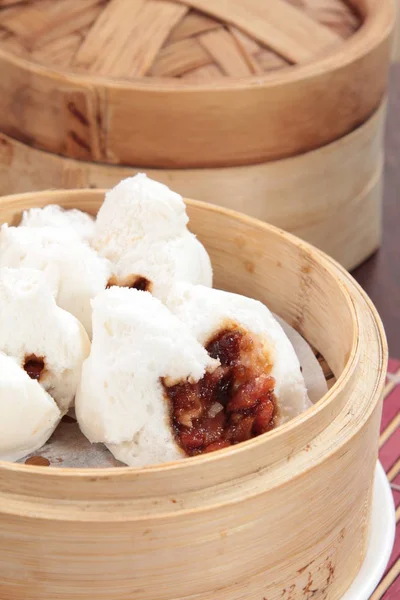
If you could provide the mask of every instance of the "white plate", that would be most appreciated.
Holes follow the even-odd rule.
[[[352,585],[342,598],[342,600],[368,600],[378,585],[385,571],[391,555],[395,538],[396,526],[395,511],[393,497],[391,489],[382,465],[378,463],[377,468],[374,489],[372,523],[369,546],[366,558],[358,575]]]

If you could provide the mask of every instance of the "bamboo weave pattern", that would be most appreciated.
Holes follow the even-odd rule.
[[[0,0],[0,47],[9,52],[47,66],[121,79],[134,79],[138,77],[174,78],[191,82],[202,82],[228,77],[244,77],[263,73],[310,61],[341,44],[361,26],[361,17],[343,0],[264,0],[265,4],[260,6],[259,0],[238,0],[228,3],[223,0]]]

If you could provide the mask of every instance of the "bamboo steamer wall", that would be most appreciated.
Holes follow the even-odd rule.
[[[199,197],[203,200],[246,213],[289,231],[320,247],[348,268],[354,267],[379,247],[381,232],[382,164],[382,136],[385,107],[383,106],[368,122],[344,138],[320,149],[292,158],[247,167],[173,170],[144,169],[149,176],[166,184],[187,197]],[[30,190],[61,188],[110,188],[124,178],[142,170],[129,167],[114,166],[63,158],[27,146],[0,133],[0,182],[6,182],[5,189],[15,193]]]
[[[394,0],[129,0],[32,0],[1,4],[0,17],[0,190],[3,194],[59,187],[109,186],[127,175],[142,169],[158,179],[170,183],[183,194],[239,209],[300,235],[327,251],[350,269],[379,247],[380,225],[383,112],[395,11]]]
[[[388,353],[382,326],[370,301],[343,268],[314,248],[288,234],[246,216],[191,200],[187,206],[193,229],[211,253],[217,286],[261,299],[293,325],[324,355],[338,380],[325,397],[310,410],[283,427],[233,448],[159,467],[137,470],[130,468],[75,470],[0,463],[0,595],[3,600],[171,600],[305,600],[339,600],[354,578],[365,556],[368,538],[373,480],[377,457],[383,386]],[[0,222],[14,222],[22,209],[53,203],[80,208],[94,214],[102,201],[102,192],[88,190],[39,193],[5,198],[0,201]]]

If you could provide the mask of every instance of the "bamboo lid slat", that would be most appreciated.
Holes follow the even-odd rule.
[[[275,53],[269,50],[260,50],[254,57],[255,61],[260,67],[261,71],[273,71],[287,67],[291,65],[291,63],[285,59],[279,56]]]
[[[23,2],[26,0],[0,0],[0,7],[6,7],[15,5]]]
[[[311,18],[327,26],[343,38],[346,39],[352,35],[357,30],[359,22],[359,18],[354,12],[350,11],[346,5],[339,3],[335,0],[303,0],[304,4],[303,9]]]
[[[340,3],[335,0],[300,0],[300,6],[304,12],[314,19],[323,22],[323,23],[330,20],[340,20],[350,26],[351,25],[355,30],[358,26],[358,22],[359,18],[355,11],[349,10],[349,6],[345,3]],[[288,0],[292,2],[294,0]]]
[[[47,19],[43,14],[43,11],[34,4],[30,4],[16,9],[16,7],[8,8],[0,13],[0,25],[6,28],[9,32],[18,36],[23,39],[27,36],[31,35],[33,31],[39,31]],[[51,8],[49,5],[49,0],[47,0],[43,8]]]
[[[28,50],[33,50],[51,42],[74,33],[82,33],[84,36],[85,29],[90,26],[93,21],[98,15],[104,4],[101,0],[75,0],[71,6],[70,0],[63,0],[64,3],[60,5],[54,15],[54,19],[50,20],[39,33],[36,38],[33,35],[28,38]]]
[[[24,49],[21,44],[18,38],[13,35],[10,31],[0,26],[0,41],[1,47],[5,49],[11,53],[18,56],[24,54]]]
[[[206,49],[212,57],[218,66],[225,74],[230,76],[241,77],[250,75],[254,72],[239,45],[227,30],[221,29],[222,30],[211,31],[200,36],[200,42]]]
[[[171,30],[188,12],[188,7],[178,5],[173,2],[168,2],[157,0],[150,0],[143,7],[138,16],[134,37],[125,47],[119,60],[121,66],[112,71],[112,75],[121,77],[126,76],[136,77],[145,75],[151,67],[158,53],[164,44]],[[131,67],[123,71],[123,65],[125,60]]]
[[[176,53],[192,46],[174,46],[176,42],[194,38],[202,45],[202,36],[209,32],[220,32],[204,39],[215,65],[228,77],[245,77],[293,64],[302,64],[336,48],[360,26],[360,17],[346,4],[346,0],[270,0],[263,2],[256,0],[166,0],[56,0],[26,0],[22,2],[0,3],[0,26],[8,35],[0,35],[0,47],[40,63],[70,70],[114,78],[131,79],[146,76],[181,78],[189,69],[165,68],[165,56],[173,55],[173,62],[179,62]],[[190,66],[191,71],[204,68],[204,61],[186,60],[182,56],[182,62]],[[198,78],[192,76],[189,80],[205,80],[204,70]],[[209,73],[212,80],[214,69]]]
[[[104,69],[109,65],[117,62],[120,53],[124,45],[133,32],[135,20],[140,10],[144,3],[143,0],[110,0],[93,25],[78,52],[75,58],[75,64],[92,72],[97,69]]]
[[[247,55],[255,55],[261,50],[262,46],[249,36],[242,31],[236,27],[229,25],[228,28],[231,34],[235,39],[246,54]]]
[[[62,67],[67,67],[71,64],[72,60],[82,43],[83,39],[82,33],[75,32],[57,39],[32,51],[32,57],[45,64],[56,65]]]
[[[77,54],[74,64],[79,67],[84,67],[91,71],[106,75],[117,77],[141,76],[145,74],[151,66],[173,27],[183,18],[188,11],[187,7],[170,2],[155,0],[114,0],[109,3],[92,28],[85,42]]]
[[[193,11],[173,29],[168,40],[171,43],[184,39],[189,38],[208,31],[222,28],[224,24],[200,13]]]
[[[252,73],[257,74],[263,74],[263,69],[260,62],[256,58],[257,54],[260,50],[261,46],[251,38],[235,27],[233,26],[229,26],[229,31],[237,44],[246,61],[249,66]]]
[[[302,11],[283,0],[269,0],[263,3],[256,0],[179,0],[211,15],[239,27],[259,41],[270,47],[289,60],[298,63],[310,60],[320,53],[341,43],[342,39],[328,28],[315,22]]]
[[[183,75],[183,79],[195,83],[204,83],[208,81],[214,81],[224,77],[223,73],[215,64],[211,64],[203,67],[198,68],[187,73]]]
[[[37,2],[24,5],[20,8],[12,8],[0,13],[0,24],[8,30],[18,36],[27,50],[40,46],[75,32],[90,25],[101,9],[101,0],[59,0],[55,2],[51,0],[44,0]]]
[[[161,51],[157,61],[153,66],[151,71],[153,75],[165,77],[172,77],[181,76],[188,72],[195,72],[202,67],[209,65],[214,67],[210,53],[196,39],[188,38],[176,42],[170,45]]]

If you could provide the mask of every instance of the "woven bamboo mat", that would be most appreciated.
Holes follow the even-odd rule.
[[[380,442],[380,460],[386,472],[392,488],[396,509],[396,519],[397,525],[395,545],[387,570],[380,584],[370,600],[400,600],[400,360],[389,360],[389,373],[386,387]]]

